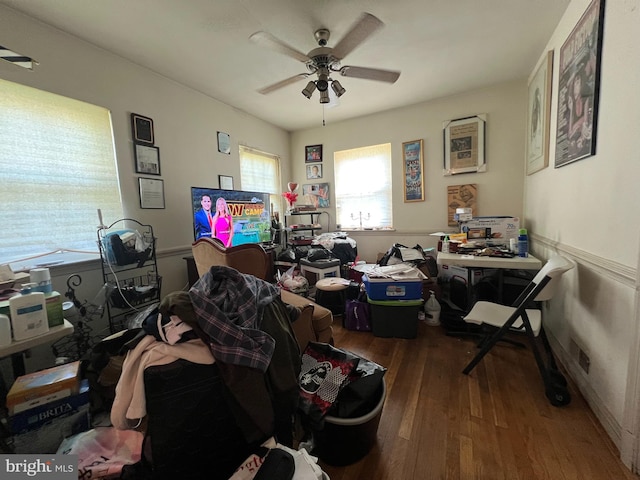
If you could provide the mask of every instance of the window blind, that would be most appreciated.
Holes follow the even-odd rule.
[[[98,209],[101,209],[106,224],[123,217],[123,212],[119,188],[110,113],[107,109],[40,90],[0,79],[0,195],[0,263],[45,253],[63,250],[83,250],[97,252]]]
[[[376,145],[335,152],[334,157],[336,208],[337,223],[343,228],[349,229],[393,227],[392,210],[391,160],[391,144]]]
[[[242,190],[249,191],[269,193],[271,203],[275,211],[281,211],[280,181],[280,168],[278,156],[258,151],[248,147],[240,146],[240,165]]]

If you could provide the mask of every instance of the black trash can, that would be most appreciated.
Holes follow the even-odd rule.
[[[314,432],[314,440],[315,446],[312,453],[329,465],[338,466],[345,466],[356,462],[366,456],[374,445],[377,438],[377,431],[386,397],[386,386],[383,378],[381,384],[372,400],[373,408],[366,414],[352,418],[341,418],[328,415],[325,418],[324,428]]]

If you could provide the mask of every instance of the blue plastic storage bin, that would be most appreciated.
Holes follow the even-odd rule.
[[[365,274],[362,278],[365,288],[368,297],[373,300],[417,300],[422,298],[422,279],[395,281],[391,279],[383,279],[379,278],[371,279]]]

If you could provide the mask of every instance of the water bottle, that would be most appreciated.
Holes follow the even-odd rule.
[[[441,307],[435,296],[434,292],[430,290],[430,295],[425,305],[425,311],[426,317],[425,321],[428,325],[432,326],[436,326],[440,325],[440,319]]]
[[[447,234],[444,238],[442,245],[442,253],[448,253],[450,252],[449,245],[450,240],[448,235]]]
[[[519,229],[518,242],[518,257],[528,257],[528,235],[526,229]]]

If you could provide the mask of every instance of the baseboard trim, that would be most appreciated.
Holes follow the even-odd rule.
[[[622,427],[616,420],[606,405],[589,384],[585,378],[583,372],[577,363],[572,358],[568,351],[567,352],[551,333],[545,329],[551,347],[558,362],[564,367],[586,401],[594,414],[615,445],[620,451],[622,443]]]

